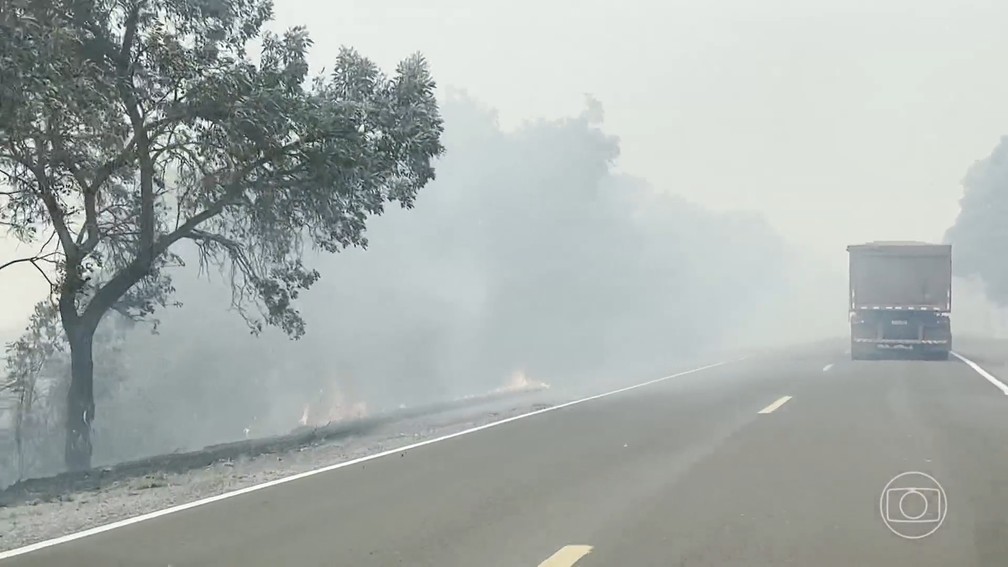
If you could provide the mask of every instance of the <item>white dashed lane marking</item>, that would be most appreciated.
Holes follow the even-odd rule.
[[[768,414],[773,412],[782,406],[792,398],[791,396],[783,396],[768,406],[758,412],[760,414]]]
[[[589,553],[594,547],[587,545],[567,545],[539,564],[539,567],[572,567],[578,561]]]

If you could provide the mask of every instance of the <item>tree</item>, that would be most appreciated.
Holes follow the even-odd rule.
[[[1008,305],[1008,271],[1005,267],[1004,256],[1004,247],[1008,237],[1008,229],[1004,222],[1008,207],[1008,136],[1003,136],[989,156],[972,164],[962,182],[964,189],[960,202],[960,211],[953,226],[948,229],[945,235],[945,241],[954,245],[954,266],[956,275],[967,278],[978,275],[983,281],[989,298],[1001,305]]]
[[[393,201],[410,209],[419,190],[434,178],[433,160],[442,153],[442,123],[426,61],[418,54],[402,61],[392,77],[350,48],[341,49],[330,72],[310,78],[306,54],[311,42],[304,28],[293,28],[280,35],[262,31],[273,14],[270,0],[0,0],[0,221],[15,237],[31,242],[51,233],[59,244],[55,295],[72,362],[67,404],[65,460],[70,471],[90,468],[91,424],[95,417],[93,386],[93,337],[101,318],[112,309],[134,320],[144,320],[171,301],[171,269],[183,263],[171,250],[180,241],[192,241],[200,250],[200,269],[219,268],[231,278],[234,306],[256,333],[266,324],[278,326],[296,339],[306,330],[293,302],[320,276],[301,261],[307,245],[332,253],[351,246],[366,247],[365,222]],[[254,64],[246,55],[246,45],[257,36],[262,41],[261,60]]]

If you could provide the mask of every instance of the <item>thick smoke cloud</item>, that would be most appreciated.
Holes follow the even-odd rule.
[[[747,338],[806,339],[823,321],[844,321],[843,278],[834,278],[810,295],[804,287],[814,272],[798,265],[774,231],[757,215],[712,213],[612,170],[620,143],[601,129],[602,110],[593,100],[579,117],[530,123],[511,133],[499,129],[494,112],[457,93],[444,102],[447,155],[438,166],[438,180],[423,191],[413,211],[391,210],[369,224],[369,249],[312,257],[324,277],[300,302],[309,327],[306,338],[293,343],[273,330],[252,338],[237,315],[226,311],[231,293],[222,278],[198,279],[193,269],[177,274],[178,297],[185,306],[161,313],[160,335],[133,329],[116,345],[118,355],[100,360],[95,382],[101,387],[96,426],[96,461],[101,463],[288,430],[297,425],[306,404],[330,408],[337,396],[345,403],[364,402],[370,412],[484,392],[500,386],[517,370],[560,389],[586,387],[608,378],[634,379]],[[813,295],[829,316],[815,317],[805,307]],[[835,302],[818,298],[836,283]]]
[[[953,245],[953,266],[956,277],[953,283],[954,329],[959,336],[970,335],[992,338],[1008,338],[1008,264],[1004,262],[1005,245],[1008,241],[1008,227],[1002,222],[1008,212],[1008,137],[1002,137],[990,155],[974,163],[968,170],[963,182],[963,195],[960,201],[960,211],[953,226],[946,231],[944,241]]]
[[[1006,244],[1008,240],[1008,227],[1003,220],[1008,217],[1008,137],[1003,137],[988,157],[975,163],[969,170],[963,182],[964,194],[960,201],[960,212],[954,225],[946,233],[945,240],[953,245],[954,271],[961,278],[979,278],[983,282],[988,297],[1002,306],[1008,304],[1008,265],[1005,261]]]

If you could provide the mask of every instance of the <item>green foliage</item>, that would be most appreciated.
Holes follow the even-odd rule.
[[[6,368],[0,368],[0,372],[6,371],[7,382],[0,385],[0,402],[13,408],[13,429],[11,438],[0,436],[0,488],[20,479],[59,473],[63,454],[60,434],[65,418],[64,400],[67,394],[71,363],[65,337],[61,328],[57,306],[52,301],[44,301],[36,305],[25,331],[18,339],[6,346]],[[124,387],[129,377],[124,364],[123,340],[134,325],[127,319],[117,315],[103,319],[95,334],[95,373],[100,376],[94,396],[99,403],[111,403],[115,392]],[[130,431],[138,429],[134,423]]]
[[[367,244],[364,224],[392,201],[411,208],[417,192],[435,176],[431,161],[441,153],[442,124],[426,62],[418,54],[405,60],[391,77],[351,49],[341,50],[330,73],[310,78],[306,54],[312,43],[303,27],[278,35],[261,31],[273,12],[270,0],[0,0],[0,225],[27,243],[45,236],[59,243],[53,287],[59,318],[70,346],[72,371],[68,393],[66,462],[73,469],[89,469],[94,401],[92,352],[94,333],[109,309],[133,320],[145,319],[169,302],[174,290],[169,269],[182,263],[171,247],[189,240],[200,250],[201,267],[221,269],[232,279],[234,305],[255,332],[274,324],[296,339],[305,333],[304,322],[294,306],[300,292],[318,280],[319,274],[301,261],[307,245],[330,252]],[[263,39],[259,63],[247,57],[246,46],[254,37]]]
[[[18,390],[30,390],[35,378],[49,360],[62,350],[65,344],[58,323],[58,313],[54,304],[50,302],[43,302],[36,305],[25,332],[18,340],[6,345],[6,354],[8,386]]]
[[[318,280],[318,273],[300,261],[307,244],[330,252],[366,244],[365,222],[393,201],[410,208],[420,188],[435,177],[431,160],[441,153],[442,125],[427,64],[419,54],[406,59],[390,77],[352,49],[341,49],[330,72],[310,78],[306,54],[312,44],[304,28],[293,28],[280,35],[261,32],[273,12],[268,0],[52,0],[0,0],[0,223],[26,242],[54,232],[60,244],[59,308],[64,327],[80,324],[91,331],[110,307],[136,320],[167,304],[173,291],[169,268],[182,262],[170,248],[183,239],[198,245],[203,266],[222,269],[233,279],[235,305],[256,331],[264,324],[277,325],[296,338],[304,334],[304,323],[294,307],[298,294]],[[247,43],[261,36],[263,53],[257,65],[246,56]]]

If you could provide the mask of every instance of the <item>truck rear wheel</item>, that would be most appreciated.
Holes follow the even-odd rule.
[[[947,361],[950,355],[949,351],[935,351],[927,355],[928,360],[939,361]]]
[[[851,360],[867,360],[871,358],[872,352],[866,348],[861,345],[857,344],[852,344],[850,351],[851,356]]]

